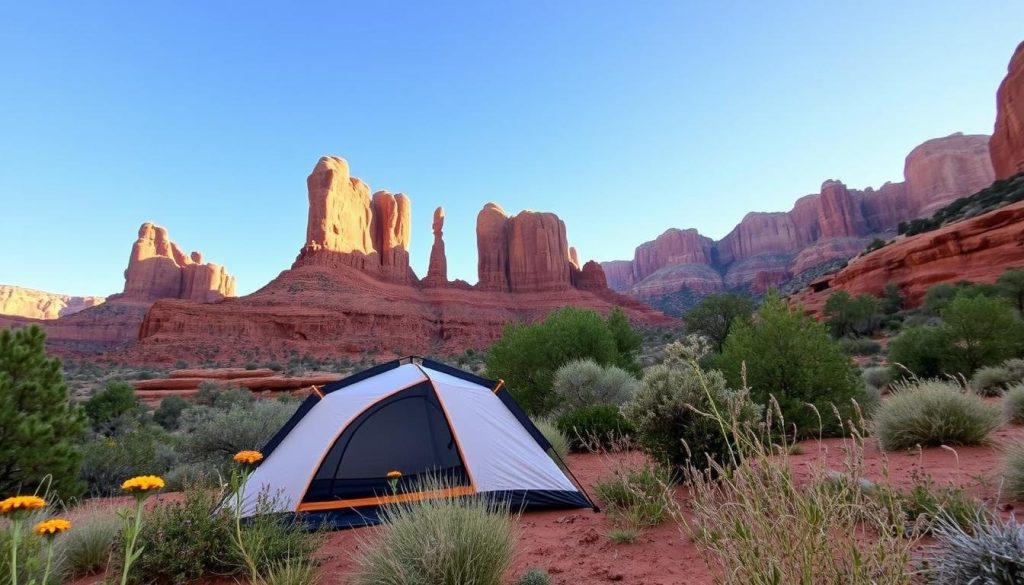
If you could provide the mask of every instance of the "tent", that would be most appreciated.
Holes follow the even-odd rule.
[[[343,528],[377,523],[383,505],[441,496],[481,496],[510,502],[513,509],[595,507],[547,453],[549,442],[515,402],[501,381],[495,382],[431,360],[408,357],[376,366],[315,390],[262,450],[264,459],[243,488],[243,516],[255,515],[260,498],[271,498],[277,511],[298,514],[306,523]],[[396,470],[402,473],[393,489],[387,474]],[[444,489],[422,487],[431,483],[444,485]]]

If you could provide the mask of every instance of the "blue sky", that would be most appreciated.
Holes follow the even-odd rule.
[[[199,249],[236,275],[240,293],[253,292],[290,265],[303,242],[307,204],[304,179],[322,154],[342,155],[370,188],[406,192],[413,202],[412,267],[423,277],[429,255],[431,214],[437,205],[445,206],[449,276],[476,282],[475,216],[484,203],[497,200],[507,211],[544,210],[559,213],[583,259],[629,259],[635,246],[671,227],[694,227],[719,239],[748,211],[784,210],[832,177],[858,188],[901,178],[904,155],[921,141],[955,132],[991,133],[995,110],[994,95],[1014,48],[1024,37],[1019,1],[617,2],[227,2],[206,0],[193,2],[1,2],[0,20],[0,282],[82,295],[119,292],[131,244],[143,220],[163,224],[185,249]]]

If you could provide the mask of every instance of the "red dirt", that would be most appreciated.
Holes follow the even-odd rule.
[[[587,510],[524,513],[519,520],[520,533],[516,557],[506,579],[509,584],[527,569],[535,567],[547,570],[557,585],[595,584],[613,582],[635,585],[712,585],[714,577],[694,543],[676,523],[670,522],[644,531],[634,544],[615,544],[606,536],[611,527],[605,515]],[[937,485],[959,484],[1006,517],[1024,502],[1002,501],[998,497],[1000,451],[1005,446],[1024,439],[1024,426],[1004,426],[995,431],[989,446],[926,449],[912,452],[883,453],[869,440],[864,453],[864,468],[868,478],[884,483],[883,468],[888,463],[888,482],[903,489],[913,486],[915,476],[924,473],[931,476]],[[355,565],[353,559],[375,528],[331,532],[319,553],[322,562],[320,584],[350,584]],[[821,453],[831,470],[842,471],[846,441],[840,439],[827,439],[822,441],[810,440],[801,443],[802,453],[789,457],[799,476],[805,477]],[[568,465],[591,493],[596,482],[611,475],[616,468],[629,462],[627,455],[573,455],[569,456]],[[686,488],[677,488],[676,499],[686,511],[688,496]],[[104,507],[129,501],[121,498],[87,505]],[[76,581],[76,585],[98,583],[99,578]],[[163,501],[176,499],[174,493],[160,496]],[[223,581],[204,581],[208,585]]]

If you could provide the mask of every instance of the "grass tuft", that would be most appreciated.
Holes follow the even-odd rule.
[[[983,443],[1000,422],[999,408],[986,402],[980,397],[950,382],[925,380],[893,384],[892,395],[877,408],[872,424],[874,433],[882,449],[889,451],[941,445],[973,445]]]

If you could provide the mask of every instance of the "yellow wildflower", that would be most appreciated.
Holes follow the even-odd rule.
[[[122,483],[121,488],[126,491],[131,492],[147,492],[162,489],[164,486],[164,480],[158,476],[152,475],[146,476],[139,476],[129,479]]]
[[[403,476],[401,472],[396,470],[393,470],[388,472],[386,477],[389,479],[394,480],[399,478]]]
[[[56,518],[40,522],[34,526],[34,530],[37,534],[53,536],[70,529],[72,525],[70,521],[60,518]]]
[[[0,514],[6,514],[13,511],[24,510],[34,510],[43,508],[46,504],[42,498],[35,496],[14,496],[0,501]]]
[[[244,464],[252,465],[262,460],[264,456],[259,451],[244,450],[235,454],[233,458],[236,462]]]

